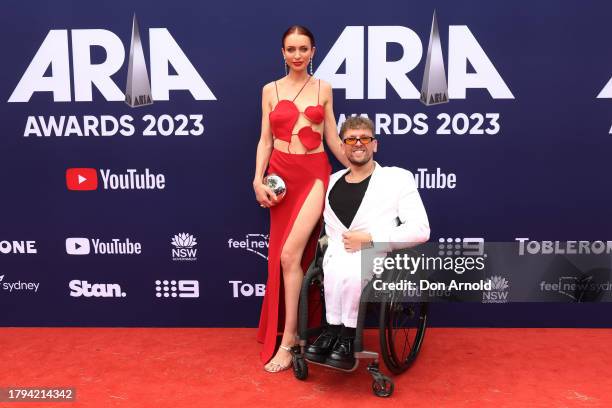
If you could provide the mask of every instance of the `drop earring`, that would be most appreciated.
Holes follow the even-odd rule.
[[[289,75],[288,74],[288,64],[287,66],[286,60],[284,60],[284,64],[285,76]]]
[[[313,60],[311,57],[310,62],[310,74],[312,77],[313,73]]]

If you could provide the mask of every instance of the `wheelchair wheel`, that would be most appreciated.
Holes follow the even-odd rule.
[[[293,354],[293,366],[294,376],[299,380],[306,380],[308,376],[308,367],[307,363],[302,355],[297,355]]]
[[[381,376],[381,378],[372,382],[372,389],[374,394],[379,397],[387,397],[391,396],[394,390],[394,383],[390,378],[385,376]]]
[[[428,305],[427,303],[405,303],[395,302],[391,300],[385,300],[381,302],[381,310],[379,326],[379,332],[381,353],[386,366],[393,374],[401,374],[409,368],[416,358],[419,352],[425,334]]]

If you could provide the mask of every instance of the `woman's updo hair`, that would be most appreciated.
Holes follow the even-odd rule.
[[[283,35],[282,40],[282,48],[284,48],[284,42],[287,36],[291,34],[298,34],[307,36],[310,40],[311,44],[311,48],[315,46],[315,40],[313,35],[311,31],[307,28],[303,26],[299,25],[293,25],[287,29]]]

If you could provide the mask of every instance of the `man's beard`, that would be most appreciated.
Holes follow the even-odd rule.
[[[352,154],[348,156],[348,159],[350,163],[359,167],[361,167],[367,165],[372,159],[372,155],[362,157],[364,158],[360,160],[356,159],[354,159]]]

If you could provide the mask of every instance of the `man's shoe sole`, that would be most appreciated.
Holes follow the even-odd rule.
[[[322,354],[314,354],[306,352],[305,351],[304,355],[306,359],[312,361],[320,363],[325,363],[326,360],[329,354],[330,353]]]
[[[355,359],[347,360],[337,360],[328,358],[323,362],[327,365],[337,368],[345,370],[349,370],[353,368],[355,364]]]

